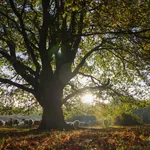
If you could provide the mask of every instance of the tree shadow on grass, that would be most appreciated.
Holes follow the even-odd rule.
[[[0,130],[0,139],[3,138],[9,137],[13,137],[19,135],[23,135],[21,136],[29,134],[33,133],[31,134],[38,134],[36,133],[41,132],[36,129],[25,128],[23,127],[24,128],[18,127],[1,127]]]
[[[4,138],[7,139],[11,138],[11,142],[16,142],[20,143],[22,140],[26,141],[30,143],[30,141],[36,141],[39,143],[44,140],[48,142],[55,141],[59,144],[55,145],[57,150],[58,149],[64,149],[70,147],[74,149],[87,149],[88,146],[94,148],[96,148],[93,146],[97,145],[99,148],[102,144],[105,149],[116,148],[117,146],[112,145],[116,143],[116,142],[110,144],[110,142],[112,142],[116,138],[117,141],[122,140],[124,143],[129,142],[128,144],[130,144],[130,140],[136,145],[132,139],[133,138],[129,136],[131,132],[132,133],[136,133],[134,138],[135,142],[142,141],[142,143],[139,143],[137,145],[142,146],[142,144],[146,147],[148,145],[150,145],[150,139],[142,139],[138,137],[141,135],[145,137],[150,137],[150,127],[144,126],[140,126],[132,127],[134,126],[127,127],[118,127],[98,128],[90,128],[92,127],[84,128],[80,128],[75,130],[71,130],[67,131],[68,130],[62,131],[63,132],[57,130],[45,131],[38,130],[34,128],[13,128],[9,127],[7,128],[3,128],[3,130],[0,130],[0,139]]]
[[[33,135],[45,133],[50,133],[52,131],[65,131],[65,132],[77,130],[89,131],[106,132],[124,132],[122,131],[127,132],[133,131],[138,133],[141,134],[143,132],[148,134],[146,135],[150,135],[150,126],[134,126],[136,127],[132,126],[121,126],[119,127],[110,127],[102,128],[86,127],[80,127],[77,129],[60,130],[50,130],[48,131],[40,130],[36,128],[30,128],[14,127],[8,127],[0,128],[0,138],[4,137],[4,138],[9,136],[14,137],[12,136],[16,136],[18,135],[23,136],[32,134]]]

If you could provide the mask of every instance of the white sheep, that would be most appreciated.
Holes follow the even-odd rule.
[[[73,122],[65,122],[69,125],[72,125]]]
[[[80,123],[80,121],[79,120],[75,120],[73,123],[73,127],[76,129],[79,127]]]
[[[5,122],[2,120],[0,120],[0,126],[5,126]]]

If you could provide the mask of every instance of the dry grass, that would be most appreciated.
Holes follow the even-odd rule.
[[[92,128],[68,131],[57,131],[55,130],[47,132],[39,132],[41,131],[25,128],[13,128],[1,127],[0,130],[0,149],[5,150],[11,149],[12,150],[44,150],[44,149],[51,150],[149,150],[150,148],[150,126],[144,126],[134,127],[130,126],[132,127],[122,127],[100,128]]]

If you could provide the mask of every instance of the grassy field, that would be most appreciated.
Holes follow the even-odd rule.
[[[120,127],[98,128],[93,128],[83,129],[68,131],[55,131],[55,130],[48,132],[41,132],[33,129],[21,128],[17,128],[1,127],[0,130],[0,150],[55,150],[150,150],[150,126],[139,126],[137,127]]]

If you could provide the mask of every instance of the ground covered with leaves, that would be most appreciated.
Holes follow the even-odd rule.
[[[150,126],[139,126],[137,127],[122,127],[100,128],[96,128],[90,129],[92,128],[69,131],[58,131],[42,132],[35,130],[31,129],[13,128],[0,127],[0,149],[3,150],[58,150],[150,150]]]

